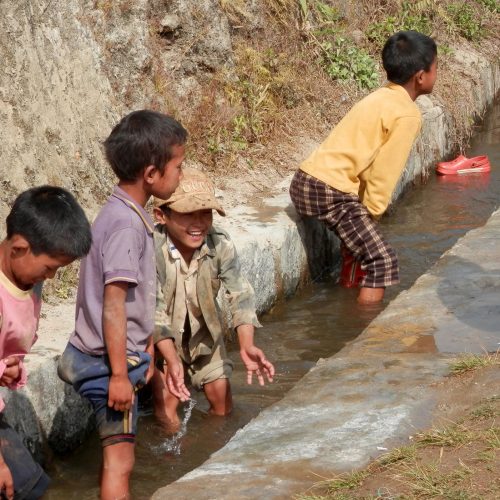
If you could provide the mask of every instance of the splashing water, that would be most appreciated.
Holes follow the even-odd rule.
[[[187,428],[187,424],[191,416],[193,408],[194,408],[197,402],[193,399],[189,399],[184,407],[184,414],[178,431],[172,436],[161,443],[153,447],[152,448],[153,453],[159,455],[159,454],[168,453],[178,456],[181,454],[181,438],[186,434]]]

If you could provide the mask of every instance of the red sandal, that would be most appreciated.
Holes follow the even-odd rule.
[[[341,245],[341,249],[342,265],[339,282],[341,286],[348,288],[356,287],[360,285],[361,280],[366,276],[366,271],[362,270],[361,264],[347,248],[342,242]]]
[[[449,162],[439,162],[437,165],[437,173],[443,175],[456,175],[474,173],[482,173],[489,172],[491,168],[488,156],[484,155],[471,158],[467,158],[460,154],[457,158]]]

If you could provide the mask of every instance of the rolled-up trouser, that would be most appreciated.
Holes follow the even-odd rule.
[[[103,447],[122,442],[134,443],[137,430],[138,406],[138,397],[134,397],[134,401],[130,409],[125,411],[118,411],[108,407],[109,384],[111,373],[111,365],[107,355],[91,355],[84,353],[69,343],[58,362],[58,374],[61,379],[73,385],[74,389],[82,396],[88,399],[92,405],[96,419],[97,427]],[[144,352],[127,353],[127,360],[128,376],[132,386],[137,390],[145,385],[146,379],[146,373],[151,359],[148,353]]]
[[[366,208],[360,201],[358,196],[336,190],[323,182],[298,169],[293,178],[290,187],[290,196],[297,211],[300,215],[314,217],[321,221],[331,230],[335,232],[354,256],[361,261],[361,268],[367,273],[360,283],[361,287],[382,288],[399,283],[399,273],[397,256],[394,250],[384,239],[377,225]]]

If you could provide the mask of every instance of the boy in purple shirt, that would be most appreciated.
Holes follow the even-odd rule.
[[[179,123],[170,117],[153,111],[141,110],[129,114],[116,125],[104,144],[106,157],[119,181],[107,203],[101,210],[92,227],[92,246],[89,254],[82,263],[77,297],[75,329],[59,364],[59,375],[90,401],[93,406],[103,449],[103,461],[100,485],[102,499],[129,498],[129,479],[134,463],[134,447],[137,418],[137,399],[134,391],[145,383],[152,368],[149,354],[152,350],[156,288],[156,278],[153,236],[154,224],[144,207],[151,196],[168,197],[178,185],[185,152],[187,133]],[[171,361],[175,364],[178,360],[172,342]],[[175,389],[181,387],[181,400],[183,382],[174,378]]]

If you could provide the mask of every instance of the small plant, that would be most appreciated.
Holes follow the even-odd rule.
[[[432,31],[432,12],[433,5],[427,0],[416,2],[410,2],[406,1],[402,3],[401,11],[396,15],[388,16],[382,21],[371,24],[367,30],[368,39],[375,43],[376,47],[382,47],[389,36],[400,30],[414,30],[425,34],[430,35]]]
[[[476,408],[469,414],[472,419],[482,420],[492,418],[498,416],[499,412],[495,405],[495,401],[499,398],[491,398]]]
[[[340,37],[336,37],[333,42],[329,41],[320,42],[321,54],[321,59],[320,63],[328,75],[333,79],[340,81],[355,81],[358,85],[360,89],[372,89],[378,86],[379,82],[379,76],[376,62],[367,52],[356,46],[346,38]]]
[[[385,467],[394,464],[399,463],[410,460],[414,460],[416,455],[416,448],[414,444],[410,446],[405,446],[394,449],[378,458],[377,462],[380,466]]]
[[[458,375],[474,370],[485,367],[492,366],[500,364],[500,358],[499,360],[498,352],[494,354],[483,355],[473,354],[467,354],[462,356],[453,362],[450,366],[450,372],[454,375]]]
[[[492,12],[499,13],[500,13],[500,2],[497,0],[477,0],[480,4],[484,6]]]
[[[438,55],[441,56],[449,56],[453,54],[454,52],[454,50],[449,46],[445,44],[439,44],[438,47]]]
[[[459,3],[453,3],[448,5],[446,9],[461,36],[471,41],[478,40],[482,37],[482,29],[481,22],[476,17],[474,11],[470,5],[464,2]]]
[[[353,472],[339,475],[338,477],[325,481],[325,485],[326,485],[329,493],[334,493],[340,490],[352,489],[360,485],[367,476],[369,474],[365,471],[355,471]]]
[[[71,298],[73,296],[78,284],[79,261],[75,261],[69,265],[59,269],[54,278],[50,280],[45,281],[42,291],[42,299],[50,303],[55,299],[64,300]]]
[[[461,426],[457,425],[453,425],[443,429],[433,429],[427,432],[423,433],[417,435],[417,442],[421,445],[437,446],[450,447],[463,445],[473,439],[473,433]]]

